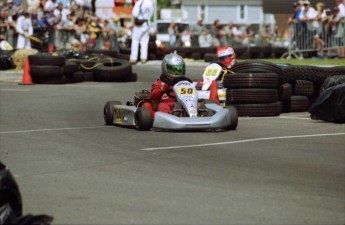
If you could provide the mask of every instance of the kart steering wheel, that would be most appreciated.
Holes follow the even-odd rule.
[[[170,80],[167,84],[169,87],[173,87],[176,84],[181,81],[187,81],[191,83],[194,83],[189,78],[182,76],[177,76],[179,77],[175,77]],[[170,88],[166,91],[167,96],[171,98],[176,98],[176,96],[172,95],[173,90],[174,89]]]

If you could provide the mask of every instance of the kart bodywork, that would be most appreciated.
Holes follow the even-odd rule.
[[[149,102],[149,91],[142,91],[142,98],[135,98],[135,103],[129,102],[124,105],[117,101],[109,101],[105,104],[103,112],[105,123],[108,125],[115,125],[135,127],[140,130],[150,130],[151,128],[155,128],[167,130],[198,130],[217,129],[232,130],[236,129],[238,121],[237,109],[232,106],[223,107],[217,104],[213,101],[203,100],[199,101],[197,92],[192,82],[187,78],[183,77],[173,81],[171,93],[167,92],[168,97],[175,97],[177,101],[171,114],[160,112],[155,112],[153,116],[149,108],[141,106],[143,102]]]

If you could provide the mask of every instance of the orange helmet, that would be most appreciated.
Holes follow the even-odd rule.
[[[231,47],[222,47],[218,46],[217,49],[217,56],[221,63],[225,64],[228,67],[232,67],[235,63],[235,53],[233,48]]]

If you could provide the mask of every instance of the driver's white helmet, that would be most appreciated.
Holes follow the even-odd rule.
[[[167,55],[163,58],[161,66],[162,72],[165,75],[169,75],[170,78],[173,78],[179,76],[184,76],[185,74],[185,63],[183,58],[175,52],[174,52]]]

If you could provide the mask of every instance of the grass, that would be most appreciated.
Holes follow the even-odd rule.
[[[302,65],[306,65],[325,66],[345,66],[345,59],[261,59],[259,60],[271,62],[277,64],[283,64]],[[245,61],[247,60],[238,60],[240,62]]]

